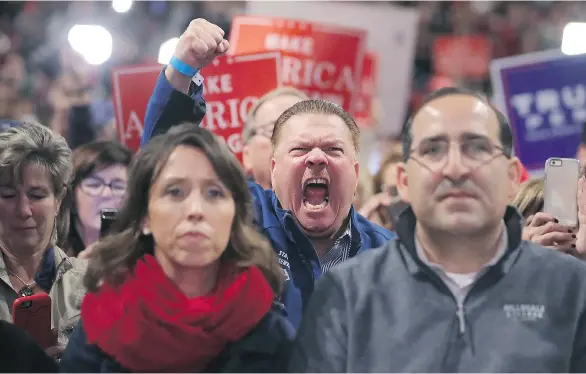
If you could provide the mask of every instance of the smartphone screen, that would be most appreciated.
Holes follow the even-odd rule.
[[[116,219],[117,209],[105,209],[101,211],[101,220],[100,237],[103,237],[107,235]]]

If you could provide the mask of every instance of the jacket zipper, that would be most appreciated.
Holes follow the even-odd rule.
[[[462,335],[465,333],[466,329],[465,315],[463,301],[461,300],[457,300],[457,309],[456,313],[459,323],[459,331]]]
[[[466,296],[463,300],[459,300],[439,276],[431,269],[424,265],[425,267],[425,271],[430,278],[431,281],[437,284],[446,292],[451,296],[454,301],[456,305],[456,317],[458,321],[458,329],[460,334],[463,335],[466,331],[466,323],[465,318],[464,303],[470,292]]]

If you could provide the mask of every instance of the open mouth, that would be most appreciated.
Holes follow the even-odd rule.
[[[306,208],[310,210],[317,210],[325,208],[329,202],[329,192],[328,187],[329,183],[327,179],[323,178],[309,178],[304,182],[303,187],[303,203]]]

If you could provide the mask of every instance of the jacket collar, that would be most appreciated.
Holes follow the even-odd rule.
[[[72,264],[67,260],[68,258],[66,254],[59,247],[55,246],[46,249],[42,259],[41,268],[35,277],[35,281],[43,288],[47,288],[47,286],[52,285],[57,278],[68,270],[72,268]],[[4,260],[3,255],[0,253],[0,279],[8,285],[11,285],[10,281]]]
[[[503,218],[507,232],[507,248],[505,253],[496,266],[499,266],[503,273],[507,273],[513,265],[521,247],[522,241],[522,232],[524,224],[524,219],[517,209],[511,206],[507,206],[504,217]],[[406,263],[408,270],[413,274],[419,273],[425,266],[419,257],[417,253],[415,241],[415,228],[417,220],[411,207],[409,205],[400,215],[397,221],[396,230],[400,244],[406,249],[410,256],[407,256]]]

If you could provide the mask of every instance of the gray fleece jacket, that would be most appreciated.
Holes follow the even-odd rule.
[[[415,217],[410,208],[403,213],[397,225],[398,239],[337,266],[322,277],[308,306],[290,360],[290,372],[577,372],[586,372],[586,264],[568,255],[521,240],[523,220],[515,208],[508,208],[504,218],[508,237],[508,247],[503,257],[476,280],[460,309],[452,293],[437,274],[418,258],[414,241]]]

